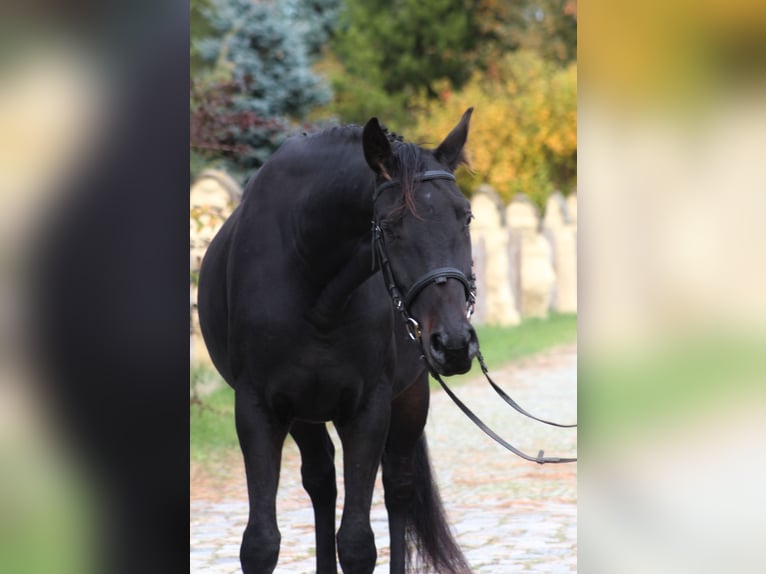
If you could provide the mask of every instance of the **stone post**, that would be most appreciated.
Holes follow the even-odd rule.
[[[505,225],[501,199],[491,187],[482,184],[476,191],[471,202],[471,208],[475,218],[471,226],[471,234],[474,254],[475,270],[477,275],[478,301],[475,322],[499,325],[517,325],[520,319],[511,287],[512,275],[508,257],[508,247],[509,237]]]
[[[551,246],[539,231],[540,223],[537,209],[525,195],[518,194],[507,207],[505,213],[510,235],[510,245],[513,249],[511,259],[518,261],[519,291],[517,296],[520,301],[521,313],[523,317],[547,317],[555,278],[553,267],[551,263]]]
[[[569,203],[559,191],[549,197],[546,206],[546,211],[543,223],[543,233],[550,243],[552,251],[552,262],[556,277],[556,282],[551,301],[551,309],[564,313],[577,313],[577,241],[576,226],[572,223],[569,213]],[[576,214],[576,198],[575,209]]]

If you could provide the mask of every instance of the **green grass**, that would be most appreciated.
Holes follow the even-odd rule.
[[[192,402],[190,410],[190,456],[193,461],[200,462],[215,460],[238,448],[234,419],[234,391],[222,381],[222,386],[211,393]],[[212,367],[208,367],[211,376],[217,375]]]
[[[585,354],[581,357],[578,386],[580,410],[588,424],[583,429],[583,436],[588,440],[601,443],[621,440],[628,437],[645,435],[648,431],[663,432],[677,425],[716,413],[725,418],[727,413],[750,403],[764,402],[766,391],[763,382],[766,378],[766,337],[746,335],[724,336],[705,332],[678,340],[668,339],[660,345],[640,346],[618,353],[594,356]]]
[[[490,372],[509,363],[554,347],[576,342],[577,320],[576,315],[553,314],[547,319],[529,319],[514,327],[477,326],[477,332],[482,353]],[[192,402],[190,414],[190,453],[193,461],[200,462],[220,459],[238,448],[234,424],[234,391],[221,380],[219,389]],[[191,381],[192,393],[196,387],[220,378],[212,366],[198,365],[191,369]],[[450,377],[450,384],[458,384],[481,373],[478,363],[474,362],[473,370],[465,375]]]
[[[64,454],[58,451],[51,452],[51,445],[41,444],[49,439],[30,434],[14,444],[0,444],[0,465],[3,469],[0,485],[0,572],[19,574],[50,573],[70,574],[94,571],[96,549],[96,529],[100,523],[98,508],[98,491],[88,479],[86,469],[77,468],[78,461],[67,460]]]
[[[518,360],[557,346],[576,343],[577,337],[577,316],[573,314],[552,314],[546,319],[533,318],[524,320],[520,325],[513,327],[501,327],[485,325],[476,327],[481,353],[490,372]],[[453,376],[448,379],[449,385],[458,384],[482,373],[476,360],[471,371],[464,375]],[[432,388],[439,388],[439,384],[432,380]]]
[[[516,327],[477,326],[477,331],[482,355],[487,363],[501,366],[508,363],[560,345],[576,343],[577,334],[577,317],[573,314],[552,314],[546,319],[529,318]]]

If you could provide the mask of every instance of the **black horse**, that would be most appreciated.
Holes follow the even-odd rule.
[[[374,481],[381,462],[391,541],[391,573],[403,573],[413,561],[448,574],[471,572],[450,532],[432,476],[423,430],[429,405],[428,369],[444,375],[467,372],[477,351],[477,337],[468,320],[473,298],[471,275],[470,205],[457,188],[452,173],[463,160],[472,108],[435,150],[424,149],[387,132],[374,117],[363,127],[349,126],[291,138],[274,153],[248,185],[242,201],[211,244],[200,270],[199,312],[203,335],[215,366],[236,392],[235,420],[247,475],[250,512],[239,555],[244,573],[271,573],[276,566],[281,539],[277,524],[275,504],[283,443],[289,431],[302,456],[302,479],[315,511],[317,573],[337,573],[335,523],[336,489],[334,447],[324,423],[333,421],[344,451],[345,502],[337,540],[337,556],[345,574],[372,573],[378,556],[369,518]]]

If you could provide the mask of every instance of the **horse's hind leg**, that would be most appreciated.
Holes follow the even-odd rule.
[[[429,570],[445,574],[470,574],[471,569],[451,533],[431,470],[425,436],[423,432],[428,409],[428,378],[424,373],[421,379],[398,396],[392,403],[391,424],[383,459],[383,479],[391,542],[391,574],[404,574],[408,554],[416,549],[406,547],[407,542],[418,549],[418,561]]]
[[[317,574],[337,574],[335,537],[335,514],[337,491],[334,461],[334,447],[325,425],[312,424],[295,421],[290,431],[300,450],[302,463],[301,469],[303,484],[312,501],[315,517]]]
[[[407,554],[405,533],[410,524],[410,515],[416,494],[413,457],[415,449],[426,422],[429,402],[429,393],[427,377],[422,378],[398,396],[392,403],[391,421],[389,433],[383,457],[383,480],[385,495],[385,502],[389,517],[389,527],[391,550],[390,574],[404,574]]]
[[[276,500],[283,443],[287,433],[288,424],[278,421],[276,417],[262,406],[253,392],[245,385],[239,385],[236,390],[235,403],[235,416],[237,432],[244,459],[248,486],[249,506],[249,516],[240,551],[240,560],[244,574],[271,574],[276,567],[281,537],[278,529],[276,517]]]

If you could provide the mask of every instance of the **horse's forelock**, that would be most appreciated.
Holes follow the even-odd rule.
[[[400,143],[394,147],[394,152],[397,159],[398,178],[400,182],[404,207],[410,211],[413,215],[417,215],[414,199],[415,181],[416,175],[422,170],[421,153],[421,148],[415,144],[411,143]]]

